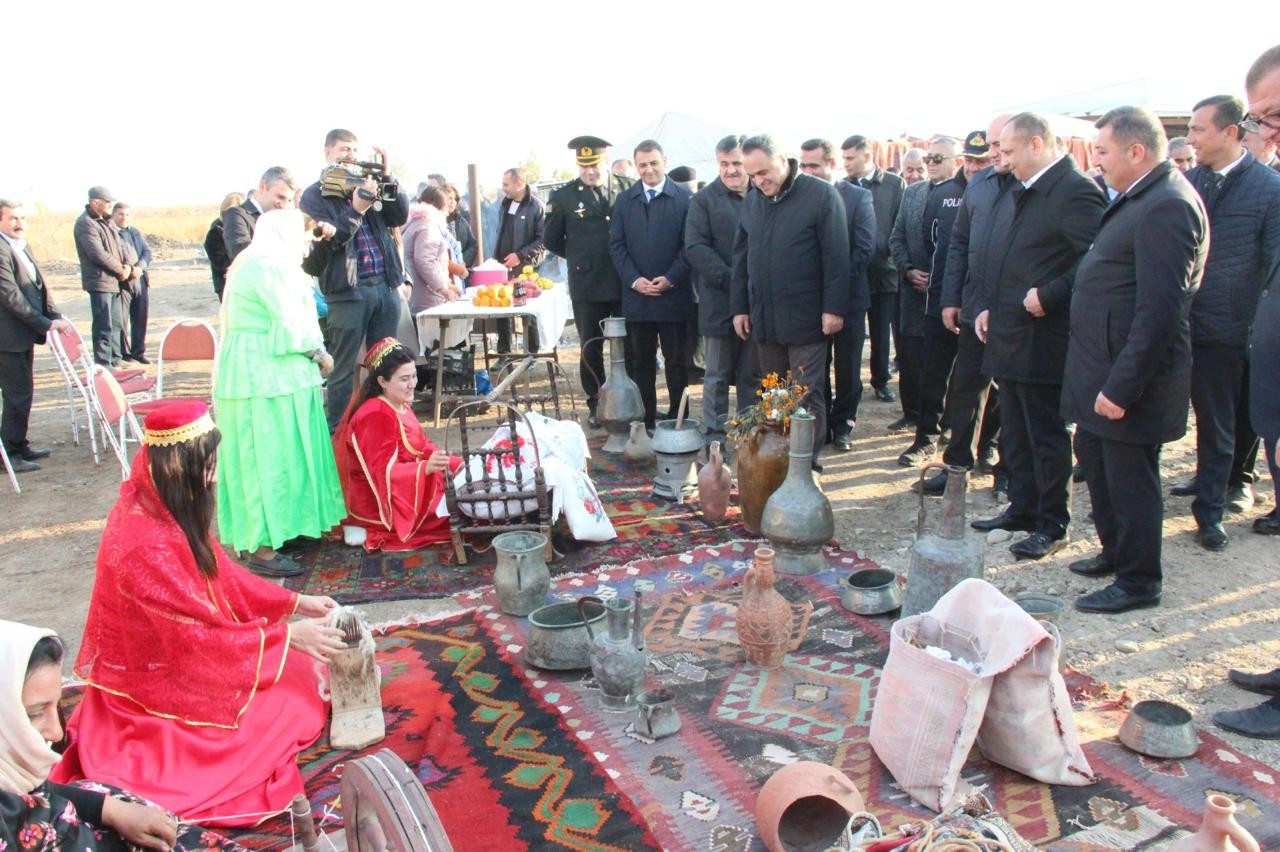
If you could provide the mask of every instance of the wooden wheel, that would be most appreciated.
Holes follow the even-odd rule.
[[[349,852],[452,852],[453,848],[434,808],[421,784],[401,759],[390,750],[385,749],[347,763],[340,782],[346,845]]]

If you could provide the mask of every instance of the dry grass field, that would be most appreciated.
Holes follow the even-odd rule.
[[[153,249],[175,246],[201,246],[211,221],[218,215],[217,205],[204,206],[160,208],[133,207],[131,225],[138,228]],[[40,263],[75,262],[77,257],[74,244],[73,225],[80,212],[50,212],[38,204],[29,210],[27,225],[27,240]]]

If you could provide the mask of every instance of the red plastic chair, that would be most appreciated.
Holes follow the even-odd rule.
[[[213,370],[218,352],[217,334],[209,323],[195,318],[183,318],[171,325],[162,336],[157,361],[157,374],[154,399],[135,403],[133,407],[136,413],[143,416],[163,399],[198,399],[208,404],[212,403]],[[210,386],[208,395],[193,397],[164,397],[163,392],[166,360],[170,362],[208,362],[210,366]]]
[[[130,434],[135,442],[141,442],[143,433],[128,398],[112,373],[100,365],[94,364],[87,377],[94,408],[101,425],[105,444],[109,444],[116,455],[122,467],[122,479],[128,479],[130,471],[127,449]]]

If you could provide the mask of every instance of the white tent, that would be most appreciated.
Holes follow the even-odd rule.
[[[655,139],[663,147],[668,163],[668,170],[680,165],[689,166],[696,170],[698,180],[709,182],[719,174],[714,152],[716,143],[721,139],[735,132],[732,128],[705,121],[682,113],[667,111],[616,143],[609,154],[612,159],[631,158],[636,144],[647,139]]]

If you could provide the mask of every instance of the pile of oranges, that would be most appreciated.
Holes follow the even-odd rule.
[[[495,284],[478,287],[471,303],[478,307],[512,307],[513,287],[508,284]]]

